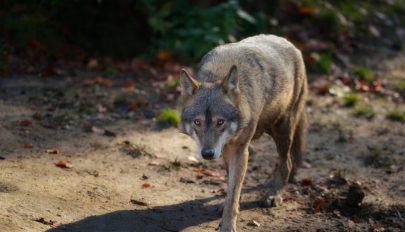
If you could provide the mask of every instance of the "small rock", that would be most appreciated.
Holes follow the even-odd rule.
[[[146,206],[150,205],[146,202],[134,199],[130,199],[130,201],[133,205],[134,204],[142,206]]]
[[[248,222],[247,225],[250,226],[255,227],[259,227],[262,225],[260,223],[255,220],[252,220]]]
[[[198,163],[200,161],[196,160],[198,159],[193,156],[188,156],[188,160],[194,163]]]
[[[212,185],[217,186],[221,185],[221,181],[216,179],[208,179],[210,180],[205,180],[201,183],[208,185]]]
[[[355,222],[349,219],[348,222],[348,227],[353,230],[355,227]]]
[[[180,182],[190,184],[197,183],[195,181],[187,178],[181,177],[180,180]]]
[[[302,168],[306,168],[307,169],[312,168],[312,166],[309,162],[305,161],[302,163]]]
[[[59,154],[60,153],[58,149],[54,148],[49,148],[45,151],[49,154]]]
[[[105,130],[104,133],[105,136],[110,137],[116,137],[116,133],[113,132],[108,130]]]

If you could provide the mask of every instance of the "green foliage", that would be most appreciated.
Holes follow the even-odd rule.
[[[144,1],[149,11],[148,23],[157,36],[154,41],[160,49],[173,51],[177,54],[181,55],[183,60],[192,59],[199,59],[214,46],[228,42],[236,41],[237,31],[243,28],[239,27],[244,23],[248,23],[250,27],[256,23],[256,19],[241,8],[237,1],[230,1],[207,7],[204,9],[194,6],[197,4],[190,1],[181,1],[167,2],[161,5],[155,3],[157,1]]]
[[[369,119],[373,118],[375,114],[373,110],[371,108],[367,107],[359,107],[355,108],[353,112],[353,116],[357,117],[361,117]]]
[[[359,76],[363,80],[371,82],[375,80],[374,73],[369,69],[365,67],[356,67],[353,71],[355,75]]]
[[[171,89],[175,88],[179,86],[180,86],[180,80],[178,79],[173,79],[169,81],[168,81],[165,86],[166,88]]]
[[[180,117],[179,113],[175,110],[173,109],[167,108],[163,110],[158,117],[158,122],[165,126],[175,126],[177,127],[180,123]]]
[[[53,0],[49,1],[37,0],[18,1],[4,0],[0,9],[0,29],[3,38],[12,43],[12,50],[24,54],[30,42],[35,41],[44,46],[41,54],[46,54],[53,61],[54,57],[73,58],[81,55],[96,56],[110,56],[114,58],[143,57],[155,57],[159,50],[166,50],[185,63],[193,64],[204,54],[216,45],[235,41],[248,36],[261,33],[270,33],[286,36],[297,44],[305,45],[306,40],[310,39],[315,41],[326,40],[339,46],[344,43],[342,39],[368,35],[368,27],[370,23],[387,36],[384,29],[393,31],[404,22],[405,4],[403,0],[392,0],[389,5],[384,1],[286,0],[272,1],[270,5],[267,1],[244,1],[230,0],[216,1],[200,0],[196,1],[176,0],[106,1],[69,1]],[[334,53],[322,56],[314,68],[322,73],[329,73]],[[394,26],[387,27],[383,22],[388,20],[394,22],[400,22]],[[376,10],[383,15],[387,15],[387,19],[376,19]],[[307,12],[299,11],[306,7]],[[326,53],[321,49],[320,53]],[[0,62],[2,55],[0,50]],[[294,29],[299,24],[299,28]]]
[[[332,60],[331,55],[329,54],[323,54],[319,57],[321,58],[316,62],[316,64],[318,68],[322,73],[329,74],[331,70]]]
[[[343,105],[347,107],[352,107],[356,105],[357,105],[360,100],[360,97],[358,95],[351,93],[347,94],[346,94],[343,99]]]
[[[403,123],[405,122],[405,113],[401,112],[396,110],[397,111],[393,111],[387,114],[387,119],[392,120],[390,121],[395,121]]]
[[[393,87],[397,90],[403,92],[405,92],[405,81],[403,78],[402,80],[398,80],[395,82]]]

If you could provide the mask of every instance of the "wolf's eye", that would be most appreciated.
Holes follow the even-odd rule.
[[[219,119],[217,122],[217,126],[220,126],[224,124],[224,120],[223,119]]]
[[[196,119],[193,121],[196,126],[200,126],[201,125],[201,121],[198,119]]]

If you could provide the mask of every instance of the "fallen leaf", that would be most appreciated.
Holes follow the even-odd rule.
[[[58,161],[60,162],[55,163],[55,166],[62,168],[72,168],[73,166],[69,164],[67,164],[67,163],[63,161]]]
[[[94,126],[91,126],[91,132],[98,134],[104,134],[105,132],[106,131],[102,128]]]
[[[313,206],[313,208],[315,213],[318,213],[325,209],[327,204],[326,199],[323,197],[319,197],[314,201]]]
[[[132,199],[130,199],[130,202],[133,204],[144,206],[148,206],[148,203],[138,200]]]
[[[312,81],[310,85],[310,89],[318,94],[323,95],[327,94],[329,91],[329,82],[323,78],[318,78],[313,81]]]
[[[356,90],[365,91],[363,92],[368,92],[370,89],[367,82],[364,80],[361,80],[357,81],[355,86]]]
[[[84,130],[95,133],[96,134],[104,135],[110,137],[116,137],[116,133],[113,132],[109,130],[104,129],[100,127],[94,126],[88,126],[84,128],[86,129]]]
[[[38,120],[43,120],[44,119],[44,115],[38,112],[37,112],[33,114],[32,117],[33,119]]]
[[[62,225],[63,224],[59,223],[56,221],[51,220],[47,221],[43,218],[38,218],[40,219],[34,219],[34,221],[47,225],[52,226],[50,227],[56,228]]]
[[[131,145],[131,142],[127,140],[123,140],[125,141],[118,141],[117,140],[116,145]]]
[[[133,80],[126,80],[123,84],[122,88],[123,88],[124,91],[128,91],[128,92],[136,90],[135,89],[135,81]]]
[[[28,149],[32,149],[33,147],[33,145],[31,144],[24,144],[24,148]]]
[[[348,222],[348,226],[351,230],[355,229],[355,222],[349,219]]]
[[[202,168],[198,168],[193,171],[199,173],[206,175],[204,176],[216,177],[220,177],[221,175],[219,173],[212,171]]]
[[[375,93],[381,92],[382,90],[382,84],[380,80],[377,80],[373,82],[371,86],[371,91]]]
[[[202,183],[208,185],[220,186],[222,183],[223,182],[219,179],[206,179],[205,181],[204,179]]]
[[[22,120],[19,122],[20,126],[27,127],[32,125],[32,121],[27,119],[26,120]]]
[[[88,63],[87,67],[90,69],[94,69],[98,67],[99,65],[99,63],[97,59],[95,58],[91,58]]]
[[[306,177],[308,178],[305,178],[301,180],[301,184],[304,186],[308,186],[312,185],[313,182],[311,177]]]
[[[148,163],[148,166],[156,166],[160,164],[158,161],[152,161]]]
[[[142,188],[149,188],[151,185],[147,182],[146,182],[142,184]]]
[[[186,184],[197,183],[195,181],[188,178],[181,177],[180,180],[181,183],[188,183]]]
[[[103,86],[111,86],[113,85],[113,81],[109,79],[99,76],[98,76],[94,78],[89,78],[84,80],[83,83],[84,86],[91,86],[97,84]]]
[[[158,52],[158,60],[161,61],[166,61],[170,60],[172,56],[170,52],[163,50],[162,50]]]
[[[350,78],[347,74],[341,74],[343,75],[339,76],[339,80],[346,86],[350,86],[352,84],[353,80],[351,79]]]
[[[375,37],[380,37],[381,34],[379,30],[373,25],[369,25],[368,29],[370,34],[374,36]]]
[[[55,148],[50,148],[45,151],[49,154],[59,154],[59,150]]]
[[[299,9],[299,13],[302,14],[309,15],[313,13],[314,11],[315,10],[311,7],[300,7]]]
[[[374,224],[370,226],[369,231],[374,232],[384,232],[385,230],[383,226],[379,224]]]
[[[128,110],[129,109],[132,111],[137,111],[138,109],[138,108],[148,105],[148,102],[142,99],[138,100],[135,100],[131,102],[128,106]]]

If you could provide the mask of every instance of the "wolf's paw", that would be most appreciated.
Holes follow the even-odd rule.
[[[271,195],[271,194],[266,196],[261,200],[260,205],[261,207],[268,208],[276,207],[281,205],[283,201],[283,200],[280,194],[275,195]]]
[[[221,227],[219,231],[222,232],[237,232],[235,228],[223,228]]]
[[[236,223],[224,223],[222,220],[219,226],[220,229],[218,230],[221,232],[236,232]]]

